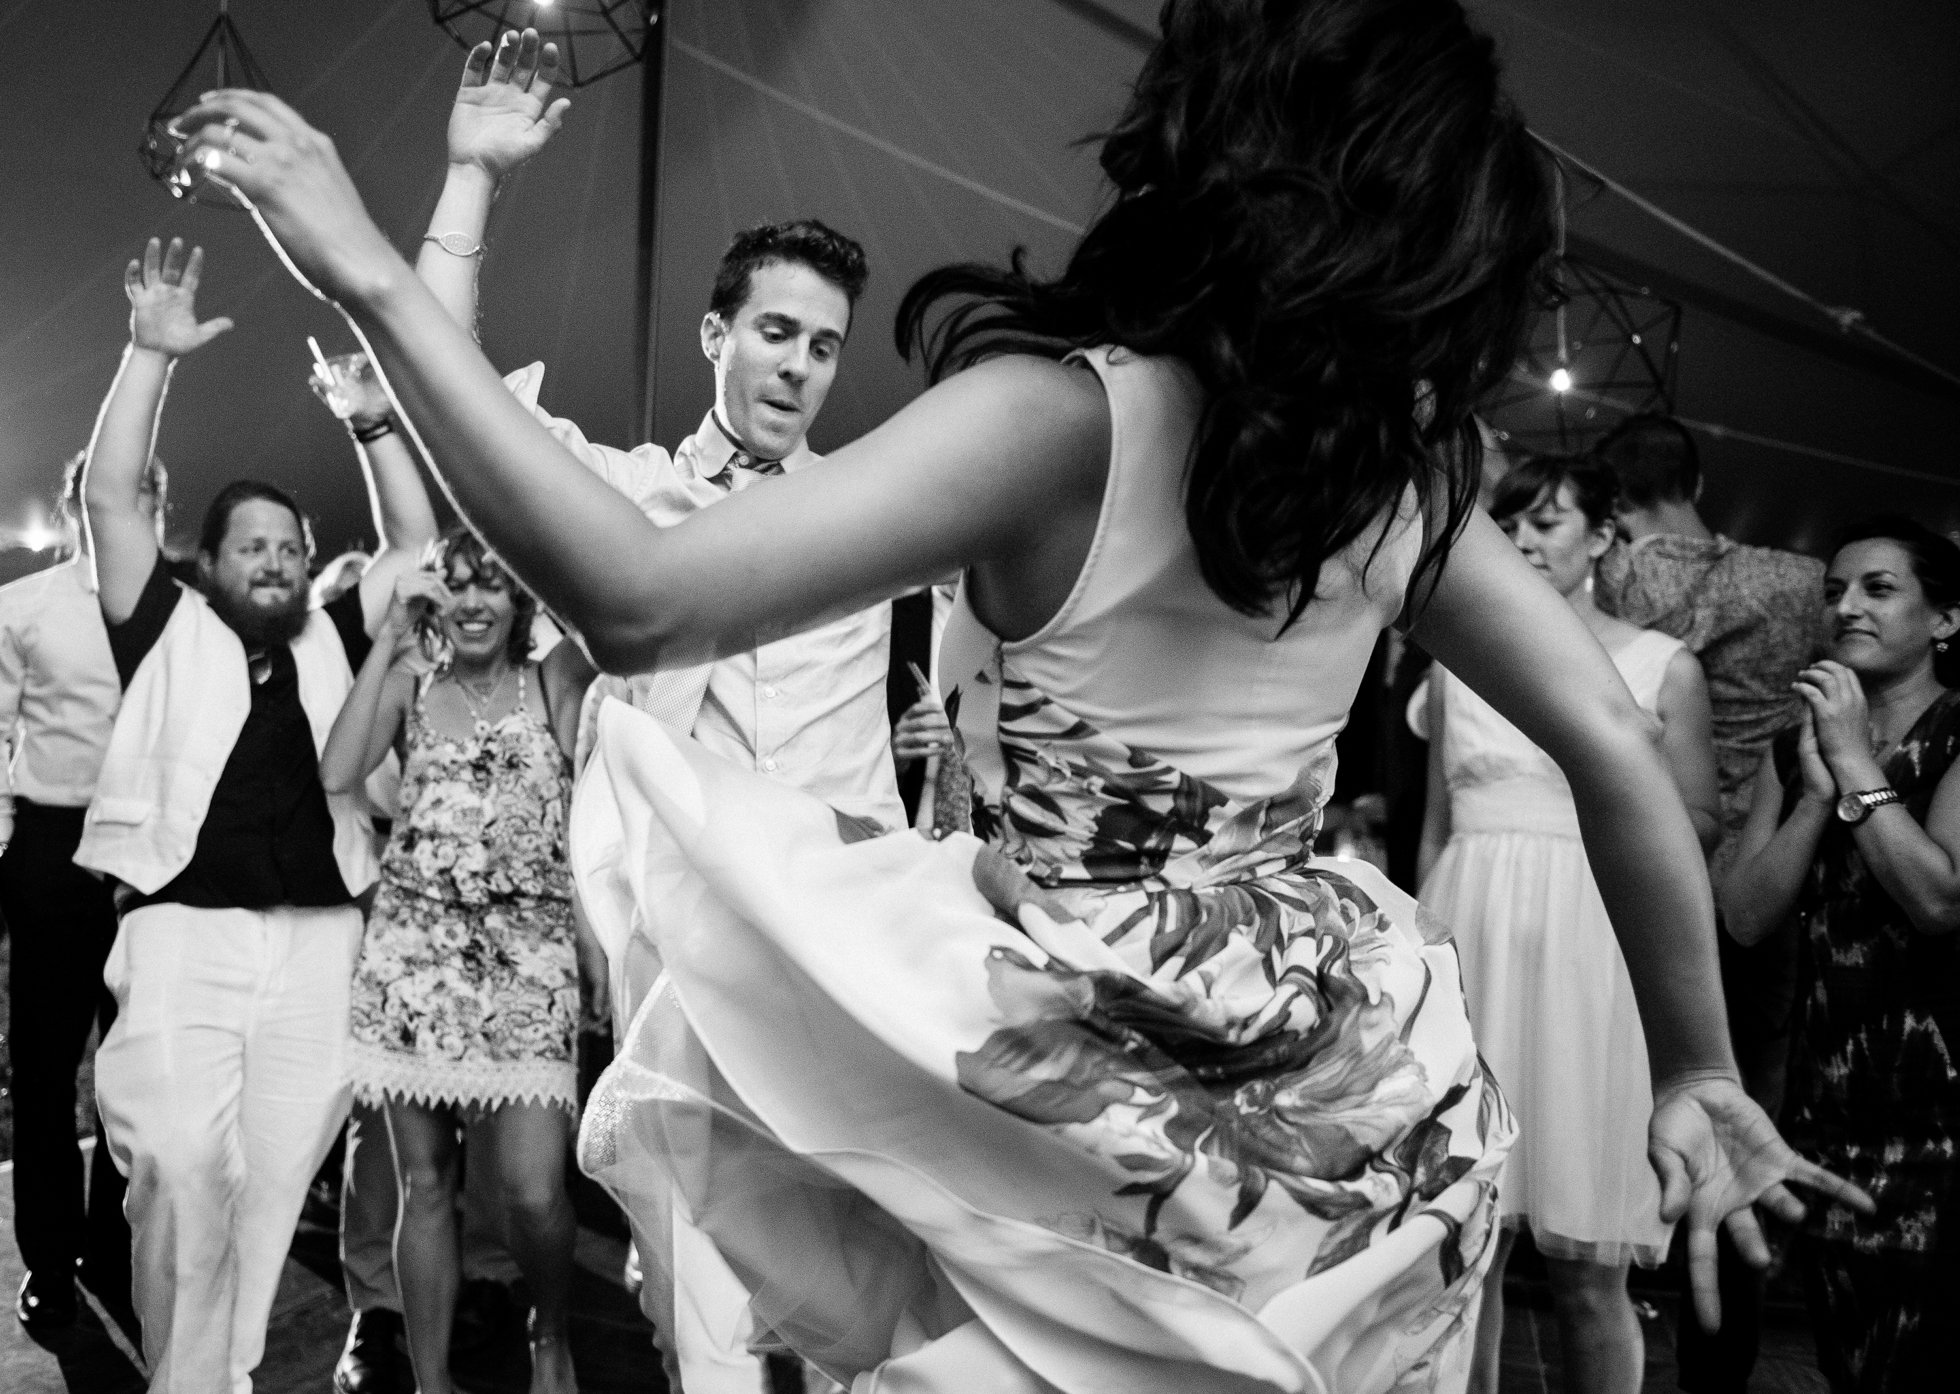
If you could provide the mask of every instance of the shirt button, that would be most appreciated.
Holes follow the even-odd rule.
[[[765,758],[762,762],[762,769],[766,772],[774,772],[778,769],[777,761],[773,758]]]
[[[769,699],[775,699],[778,695],[778,689],[772,685],[768,685],[763,688],[763,695]]]

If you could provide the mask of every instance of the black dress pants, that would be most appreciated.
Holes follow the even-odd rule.
[[[97,1147],[86,1198],[76,1124],[76,1079],[92,1024],[106,1032],[116,1010],[103,981],[103,967],[118,927],[109,886],[71,861],[81,834],[84,810],[41,806],[17,799],[14,836],[0,863],[0,905],[11,939],[10,998],[14,1117],[15,1236],[24,1266],[33,1273],[73,1273],[77,1260],[85,1260],[85,1276],[99,1296],[127,1301],[131,1239],[122,1206],[125,1183],[110,1159],[96,1114]]]

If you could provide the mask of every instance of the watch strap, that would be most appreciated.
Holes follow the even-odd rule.
[[[1894,787],[1886,786],[1881,788],[1852,792],[1843,802],[1848,804],[1854,801],[1859,806],[1855,816],[1847,820],[1855,823],[1864,821],[1874,810],[1885,805],[1903,801],[1900,794]]]

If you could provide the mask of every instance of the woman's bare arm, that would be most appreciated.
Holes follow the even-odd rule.
[[[1428,675],[1425,697],[1427,727],[1426,794],[1423,824],[1418,854],[1418,886],[1424,885],[1448,842],[1450,831],[1449,797],[1445,775],[1444,726],[1446,715],[1443,668],[1433,664]]]
[[[758,625],[803,627],[962,571],[998,563],[1013,570],[1018,598],[1033,610],[1058,607],[1080,566],[1100,503],[1110,440],[1109,408],[1092,372],[1023,357],[989,363],[933,388],[876,430],[810,469],[736,495],[672,528],[657,528],[608,485],[579,466],[511,395],[478,348],[374,225],[328,139],[270,94],[234,90],[216,94],[183,117],[189,158],[242,191],[291,266],[336,299],[363,337],[457,506],[548,606],[582,634],[595,660],[610,671],[638,671],[746,649]]]
[[[322,752],[320,771],[321,786],[329,793],[347,793],[360,788],[370,773],[382,763],[401,731],[416,680],[405,664],[398,661],[395,643],[374,643],[335,721]]]
[[[1734,860],[1718,888],[1725,930],[1739,943],[1750,946],[1764,940],[1788,919],[1814,858],[1817,842],[1833,813],[1829,798],[1805,793],[1787,819],[1782,819],[1783,786],[1776,773],[1774,759],[1767,749],[1752,781],[1752,804]]]
[[[1854,839],[1868,870],[1922,933],[1945,934],[1960,929],[1960,781],[1958,764],[1948,770],[1939,783],[1923,828],[1901,804],[1885,805],[1871,812],[1853,833]]]
[[[1712,737],[1712,714],[1705,677],[1697,659],[1684,648],[1674,654],[1664,675],[1657,706],[1662,725],[1661,749],[1704,853],[1712,852],[1721,835],[1719,779]]]
[[[575,753],[579,719],[586,691],[597,675],[597,671],[574,638],[568,634],[545,656],[540,665],[540,681],[545,693],[554,736],[567,758]]]

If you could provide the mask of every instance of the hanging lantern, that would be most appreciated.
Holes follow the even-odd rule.
[[[1672,412],[1681,324],[1680,306],[1566,253],[1558,262],[1559,304],[1540,316],[1527,349],[1507,381],[1482,405],[1481,413],[1501,438],[1531,452],[1574,452],[1584,450],[1627,415],[1648,411]]]
[[[246,88],[270,92],[270,84],[229,16],[229,0],[220,0],[218,13],[199,46],[148,119],[139,152],[149,176],[167,188],[174,196],[207,206],[234,208],[240,207],[226,190],[198,179],[178,161],[182,143],[169,129],[176,118],[197,104],[202,93],[225,88]]]
[[[486,39],[495,44],[502,33],[528,27],[537,29],[543,41],[556,44],[560,57],[560,86],[581,87],[642,61],[656,23],[661,0],[430,0],[431,17],[467,51]]]

